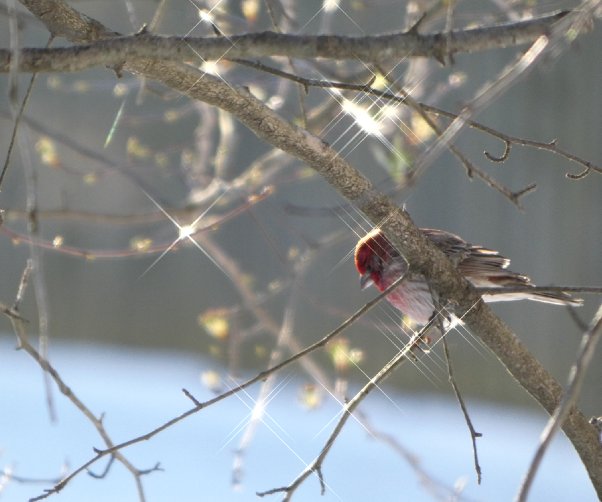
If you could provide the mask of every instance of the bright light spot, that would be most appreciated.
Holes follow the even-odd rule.
[[[201,373],[201,381],[204,386],[208,389],[213,392],[219,392],[222,386],[221,377],[217,372],[210,370]]]
[[[375,89],[379,89],[382,90],[387,88],[388,82],[386,77],[380,73],[377,73],[373,82],[372,83],[371,87]]]
[[[113,88],[113,95],[117,97],[123,97],[127,95],[129,90],[127,85],[126,85],[122,83],[117,83]]]
[[[413,113],[411,119],[411,128],[416,138],[421,142],[426,142],[434,136],[435,132],[428,122],[418,113]]]
[[[241,10],[244,16],[247,21],[252,22],[256,21],[260,8],[260,4],[258,0],[243,0],[241,6]]]
[[[135,136],[130,136],[127,140],[126,147],[126,151],[128,156],[133,157],[139,159],[145,159],[149,158],[152,154],[151,148],[145,145]]]
[[[85,173],[83,180],[86,185],[92,185],[96,183],[98,179],[97,175],[94,173],[87,173],[86,175]]]
[[[263,101],[267,99],[267,94],[264,88],[254,84],[250,84],[249,86],[249,90],[251,94],[261,101]]]
[[[300,401],[304,407],[310,410],[318,408],[322,402],[321,395],[316,386],[312,384],[306,384],[302,389],[300,396]]]
[[[364,358],[364,354],[362,350],[356,348],[352,348],[349,352],[349,358],[352,363],[356,365],[362,362]]]
[[[380,114],[384,117],[390,119],[395,119],[399,118],[399,106],[395,105],[388,104],[383,106],[380,110]]]
[[[47,78],[46,84],[47,83],[48,88],[56,90],[56,89],[60,89],[62,85],[62,81],[60,77],[55,75],[52,75]]]
[[[46,165],[53,167],[59,167],[61,163],[57,151],[55,142],[47,136],[41,136],[35,144],[35,148],[39,155],[41,162]]]
[[[344,112],[353,117],[358,126],[365,132],[370,135],[382,137],[380,130],[380,123],[371,116],[368,110],[345,98],[342,102],[342,108]]]
[[[265,346],[261,345],[255,345],[254,350],[254,352],[255,356],[259,359],[263,359],[268,355],[268,351]]]
[[[283,106],[284,102],[283,98],[280,96],[273,96],[267,100],[266,104],[269,108],[273,110],[277,110],[281,108]]]
[[[84,93],[88,91],[89,91],[91,86],[89,81],[84,80],[78,80],[74,83],[73,87],[74,91],[80,93]]]
[[[218,66],[218,62],[216,61],[204,61],[202,65],[201,66],[201,70],[206,73],[211,75],[218,76],[219,76]]]
[[[446,327],[447,330],[452,330],[458,327],[463,325],[463,323],[461,319],[454,315],[452,315],[448,325]]]
[[[459,87],[465,83],[467,79],[467,77],[466,73],[460,72],[454,72],[449,76],[448,81],[451,86],[455,88]]]
[[[465,489],[468,482],[467,478],[465,477],[459,477],[454,484],[454,491],[457,493],[462,493]]]
[[[323,3],[323,10],[326,12],[331,12],[339,8],[340,0],[324,0]]]
[[[179,237],[178,235],[179,240],[181,240],[189,237],[194,234],[196,229],[193,225],[186,225],[179,227]]]
[[[150,270],[183,239],[187,239],[198,249],[219,269],[231,280],[233,280],[224,269],[192,236],[196,231],[198,223],[222,198],[229,190],[226,190],[218,197],[190,224],[181,226],[178,221],[171,216],[151,195],[144,191],[145,194],[170,221],[178,230],[178,238],[173,241],[143,273],[140,277],[143,277]]]
[[[265,408],[265,403],[263,400],[259,400],[257,401],[256,401],[251,414],[251,420],[261,420],[264,414]]]
[[[213,16],[208,10],[204,9],[199,9],[198,15],[201,20],[212,24],[214,23],[214,18]]]
[[[150,248],[153,243],[151,239],[144,237],[135,237],[130,240],[130,249],[142,252],[146,251]]]
[[[219,340],[223,340],[227,338],[229,333],[229,324],[228,320],[225,316],[226,312],[218,309],[208,311],[199,315],[197,319],[198,324],[212,337]]]

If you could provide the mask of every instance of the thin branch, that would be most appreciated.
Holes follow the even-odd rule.
[[[516,498],[517,502],[526,502],[529,491],[543,457],[553,438],[573,409],[574,404],[578,398],[585,375],[593,357],[597,343],[602,334],[602,304],[601,304],[592,322],[590,329],[584,333],[577,358],[570,372],[567,387],[561,401],[549,420],[540,437],[540,443],[519,490]]]
[[[363,413],[361,408],[357,408],[355,412],[358,421],[366,430],[371,437],[386,444],[402,457],[409,465],[416,475],[419,481],[426,491],[430,493],[436,499],[443,501],[457,500],[453,497],[457,494],[457,488],[448,487],[443,482],[436,479],[427,472],[421,465],[420,459],[402,446],[394,435],[377,430],[368,420],[367,416]]]
[[[122,214],[102,213],[71,209],[39,209],[37,215],[39,220],[58,220],[83,222],[87,224],[120,225],[134,225],[156,223],[165,221],[165,214],[159,210]],[[236,189],[246,184],[247,176],[242,176],[229,183],[218,183],[211,189],[205,188],[204,194],[197,192],[198,200],[183,207],[171,207],[165,204],[164,209],[173,217],[181,221],[194,220],[207,206],[215,196],[227,189]],[[252,206],[264,200],[274,193],[273,186],[267,185],[243,198],[240,203],[232,209],[216,216],[208,215],[202,220],[208,223],[202,227],[197,227],[197,231],[208,231],[243,213]],[[16,209],[8,209],[3,211],[6,220],[11,220],[27,218],[27,211]],[[28,238],[11,229],[11,237],[19,240]],[[236,199],[241,199],[240,194],[236,193]]]
[[[268,402],[276,382],[276,375],[273,373],[262,382],[248,422],[243,432],[237,448],[235,449],[232,471],[232,485],[239,488],[242,482],[244,462],[244,455],[252,440],[259,424],[263,420]],[[283,350],[289,345],[288,341],[293,334],[301,286],[300,282],[303,274],[308,268],[310,260],[301,258],[295,268],[292,287],[284,311],[282,323],[276,340],[276,344],[272,350],[267,367],[273,367],[283,359]]]
[[[3,303],[0,302],[0,312],[1,312],[6,315],[10,318],[22,321],[27,322],[26,319],[25,319],[18,314],[17,310],[8,306]]]
[[[268,333],[269,333],[277,339],[281,331],[281,326],[276,322],[268,311],[257,302],[256,295],[248,281],[238,280],[232,281],[232,285],[236,290],[241,298],[243,306],[251,312]],[[207,234],[202,234],[198,236],[198,243],[212,256],[222,269],[226,271],[229,277],[238,278],[246,276],[238,263],[214,242],[211,236]],[[316,380],[321,382],[328,386],[329,377],[315,361],[309,356],[298,361],[304,370]],[[302,351],[302,346],[292,334],[284,340],[288,349],[292,354],[296,354]]]
[[[1,187],[9,165],[12,151],[14,146],[17,132],[33,87],[35,81],[38,73],[34,72],[31,77],[25,95],[22,100],[18,110],[14,112],[14,121],[11,135],[2,170],[0,173],[0,189]],[[46,45],[47,49],[50,46],[53,40],[53,36],[51,35]]]
[[[183,389],[183,393],[195,403],[194,407],[173,418],[152,430],[142,435],[104,449],[95,449],[96,455],[76,469],[49,490],[32,500],[41,500],[60,491],[72,480],[102,458],[108,455],[118,455],[121,450],[128,447],[148,440],[201,410],[227,398],[268,377],[272,374],[297,361],[302,359],[308,354],[326,345],[330,340],[349,327],[393,290],[400,285],[405,277],[400,277],[388,288],[357,311],[345,321],[332,331],[326,335],[320,340],[300,351],[276,365],[261,372],[244,382],[213,398],[203,402],[198,401],[188,390]]]
[[[43,135],[50,136],[53,140],[63,144],[78,154],[100,164],[102,169],[111,173],[116,173],[131,181],[135,185],[140,187],[150,193],[153,193],[153,188],[147,184],[144,177],[132,170],[128,164],[122,165],[113,161],[106,156],[90,148],[80,144],[74,140],[72,136],[54,130],[48,127],[32,118],[25,115],[22,120],[23,124],[27,124],[29,128]],[[67,171],[71,174],[75,174],[82,176],[88,172],[73,170]],[[5,112],[0,111],[0,116],[7,116]],[[66,170],[68,169],[64,166],[60,166]]]
[[[107,464],[103,470],[99,473],[94,473],[94,472],[90,470],[88,471],[88,475],[96,479],[102,479],[106,477],[110,471],[116,457],[113,455],[111,455]]]
[[[280,24],[275,11],[277,10],[277,8],[273,1],[268,0],[266,3],[267,10],[274,30],[279,33],[296,30],[291,16],[287,15],[281,17]],[[297,95],[302,125],[305,129],[307,125],[307,113],[305,103],[305,98],[307,93],[307,89],[299,86],[295,86],[295,91]],[[296,71],[296,67],[293,58],[289,57],[286,59],[291,70]],[[285,96],[285,91],[282,87],[277,94],[280,96]],[[324,16],[327,16],[327,9],[322,9],[320,13]],[[280,11],[285,12],[284,7],[279,3]]]
[[[551,28],[550,31],[537,38],[526,52],[515,62],[503,69],[494,79],[483,86],[474,97],[461,111],[444,132],[415,162],[415,171],[420,172],[435,161],[446,147],[453,141],[473,116],[510,88],[515,82],[524,77],[536,67],[535,63],[545,55],[558,55],[560,51],[560,45],[566,43],[568,33],[579,34],[585,27],[585,23],[595,12],[599,8],[600,0],[588,0],[583,2],[578,10],[570,13]]]
[[[43,358],[47,359],[49,337],[48,324],[48,304],[41,257],[39,249],[30,244],[29,249],[30,257],[27,272],[31,269],[37,308],[39,332],[38,350]],[[25,180],[28,236],[31,242],[38,237],[39,227],[36,212],[38,205],[37,182],[37,174],[32,161],[29,147],[23,134],[18,137],[18,143]],[[9,90],[10,106],[14,122],[12,135],[4,166],[0,176],[0,186],[8,167],[12,150],[22,116],[34,85],[37,74],[33,73],[22,102],[18,104],[18,80],[11,78],[17,74],[11,64],[11,72],[9,76]],[[42,375],[44,380],[47,408],[51,421],[55,422],[57,419],[50,377],[43,370]],[[15,20],[10,15],[9,22],[11,47],[14,57],[14,62],[18,64],[19,43]],[[52,33],[45,47],[50,45],[53,39]],[[11,5],[15,8],[13,0],[9,4],[9,14]]]
[[[534,185],[530,185],[519,192],[513,192],[508,188],[493,178],[469,160],[458,147],[450,142],[447,146],[452,153],[460,162],[464,167],[469,178],[471,178],[475,175],[483,181],[490,187],[496,190],[503,195],[521,210],[520,197],[536,189]],[[429,116],[419,103],[408,93],[404,89],[399,89],[404,97],[404,103],[408,104],[426,123],[437,136],[441,137],[443,132],[439,126]],[[424,173],[424,170],[413,169],[409,174],[407,185],[414,183],[418,177]],[[388,74],[380,69],[381,74]],[[391,86],[396,84],[389,80]]]
[[[512,136],[472,120],[466,120],[466,126],[489,135],[503,142],[505,151],[498,158],[487,151],[483,152],[487,159],[492,162],[501,163],[507,160],[511,152],[511,145],[517,145],[550,152],[566,159],[583,167],[583,172],[578,175],[566,174],[568,178],[576,180],[584,178],[583,173],[597,172],[602,175],[602,167],[558,147],[556,140],[545,142],[533,140]],[[292,80],[301,84],[307,88],[330,88],[367,93],[396,103],[407,103],[409,94],[400,88],[398,95],[387,90],[376,89],[365,83],[362,84],[330,81],[302,77],[259,62],[240,59],[229,59],[238,64],[280,77]],[[440,108],[420,102],[415,102],[421,112],[454,120],[458,118],[458,114],[444,110]],[[518,198],[524,193],[518,192],[510,192],[510,199]],[[469,172],[472,164],[463,163]],[[509,196],[504,191],[494,186],[506,196]],[[532,190],[534,186],[530,185],[526,188]]]
[[[478,484],[481,484],[482,476],[482,471],[479,463],[477,446],[476,442],[477,438],[482,437],[482,434],[476,431],[474,427],[466,406],[456,382],[453,374],[453,370],[446,336],[442,336],[443,342],[444,352],[447,364],[448,372],[448,377],[463,414],[466,423],[470,433],[472,445],[475,470],[477,475],[477,480]]]
[[[18,311],[23,300],[32,270],[32,264],[31,259],[28,259],[25,267],[21,276],[21,277],[13,305],[12,309],[15,311]]]
[[[44,356],[32,346],[28,339],[23,322],[17,318],[11,317],[14,332],[18,340],[18,348],[29,354],[37,363],[40,367],[54,382],[60,391],[88,420],[92,424],[107,446],[111,448],[114,444],[105,429],[101,419],[97,418],[89,408],[84,404],[64,381],[58,372]],[[141,472],[137,469],[118,451],[112,454],[133,476],[136,484],[139,498],[141,502],[145,501],[144,491],[140,480]],[[32,271],[31,261],[29,261],[22,275],[15,302],[16,307],[18,307],[30,275]],[[31,500],[39,500],[46,497],[52,493],[57,493],[64,485],[65,478],[56,484],[54,489],[47,490],[45,494]]]
[[[258,496],[262,497],[278,493],[284,493],[283,501],[289,501],[294,493],[309,476],[313,473],[317,475],[320,482],[322,495],[324,495],[326,487],[322,472],[322,466],[325,459],[343,428],[345,424],[358,406],[369,394],[373,390],[378,387],[383,380],[410,355],[420,341],[422,336],[432,324],[432,322],[426,325],[421,331],[414,335],[402,350],[396,355],[373,377],[364,386],[353,398],[346,403],[341,412],[341,416],[331,434],[326,441],[319,455],[286,487],[280,487],[257,493]]]
[[[17,483],[24,484],[52,484],[56,483],[60,481],[60,477],[44,479],[45,478],[37,478],[21,476],[15,475],[10,468],[4,468],[0,473],[0,479],[4,478],[8,481],[13,481]],[[6,485],[0,481],[0,493],[2,492],[1,488]]]
[[[20,233],[3,224],[0,228],[0,233],[4,233],[16,243],[24,242],[38,248],[45,249],[61,254],[87,259],[113,259],[147,255],[160,253],[169,248],[173,250],[181,249],[188,244],[184,241],[180,241],[174,245],[173,241],[157,243],[148,243],[142,242],[140,246],[133,246],[122,249],[95,249],[83,248],[67,245],[63,243],[57,244],[55,240],[48,240]],[[98,223],[129,224],[136,224],[165,221],[164,213],[159,212],[125,215],[106,215],[64,210],[54,211],[38,211],[48,218],[57,218],[62,217],[66,219]],[[195,237],[203,233],[213,231],[217,227],[225,222],[238,216],[273,193],[269,186],[260,193],[250,195],[237,206],[220,215],[207,217],[202,220],[207,223],[195,228],[195,232],[190,236]],[[169,213],[173,216],[191,220],[198,216],[201,206],[196,204],[183,209],[177,209]],[[11,216],[26,216],[26,212],[12,211],[6,211]]]

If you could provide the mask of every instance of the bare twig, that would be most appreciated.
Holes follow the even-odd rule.
[[[248,423],[242,435],[234,455],[232,474],[232,482],[234,486],[238,486],[242,483],[244,460],[244,456],[247,449],[252,440],[258,425],[263,419],[270,395],[276,383],[276,375],[273,373],[262,382],[262,383]],[[306,271],[310,262],[307,258],[301,258],[295,268],[293,282],[276,342],[276,346],[272,349],[267,367],[273,367],[283,359],[283,351],[289,344],[289,339],[294,332],[295,319],[301,285],[300,284],[302,274]]]
[[[577,358],[570,372],[567,387],[562,398],[543,431],[540,438],[540,443],[538,447],[516,497],[517,502],[526,502],[529,491],[543,457],[554,436],[571,412],[580,392],[582,383],[595,351],[596,345],[602,333],[602,304],[601,304],[592,322],[590,329],[584,333]]]
[[[280,33],[293,31],[294,27],[292,21],[294,17],[287,13],[279,1],[278,3],[269,0],[266,3],[267,10],[273,27],[276,32]],[[302,86],[295,86],[295,90],[297,95],[302,123],[304,129],[307,125],[307,115],[305,103],[305,97],[307,93],[307,89]],[[286,92],[285,85],[283,81],[279,86],[278,96],[285,96]],[[296,71],[296,67],[293,58],[287,57],[287,63],[291,70]],[[277,10],[287,14],[278,19]],[[321,10],[322,15],[327,15],[325,8]],[[295,4],[290,4],[291,8]],[[279,8],[275,7],[279,4]]]
[[[255,293],[248,281],[236,280],[231,283],[240,296],[244,307],[248,309],[255,317],[268,333],[277,338],[281,332],[281,328],[266,309],[257,303]],[[227,274],[232,278],[241,278],[245,275],[239,264],[220,247],[216,244],[211,236],[207,234],[198,235],[198,241],[207,251]],[[303,357],[299,362],[303,369],[316,380],[321,382],[328,386],[329,377],[317,363],[311,357]],[[302,347],[294,336],[291,334],[283,340],[291,354],[296,354],[302,351]]]
[[[13,311],[18,311],[26,290],[32,269],[31,259],[28,259],[20,280],[17,292],[13,306]]]
[[[364,386],[354,397],[345,404],[342,410],[340,418],[319,454],[288,486],[280,487],[257,493],[257,495],[261,497],[278,493],[284,493],[283,501],[290,500],[293,494],[312,473],[317,475],[320,482],[322,495],[325,493],[326,487],[322,472],[322,466],[325,459],[343,428],[345,424],[356,408],[369,394],[373,390],[379,387],[379,384],[398,366],[407,358],[416,347],[416,343],[420,342],[422,335],[433,324],[429,322],[421,331],[414,335],[402,350],[396,355],[373,377]]]
[[[105,449],[94,449],[97,454],[72,472],[44,494],[32,500],[40,500],[60,491],[72,480],[102,458],[108,455],[118,455],[120,450],[148,440],[194,414],[222,400],[227,398],[268,377],[272,374],[297,361],[302,360],[308,354],[324,346],[333,338],[339,334],[359,319],[394,289],[401,284],[404,278],[400,277],[388,288],[357,311],[349,318],[320,340],[300,351],[276,365],[263,371],[246,381],[211,399],[203,402],[198,401],[188,390],[183,389],[184,394],[195,403],[194,407],[173,418],[152,430],[146,433],[116,445],[112,445]]]
[[[97,418],[88,407],[84,404],[64,381],[58,372],[40,352],[29,342],[23,322],[19,318],[11,317],[14,332],[18,339],[19,349],[23,350],[31,356],[38,364],[45,374],[47,374],[57,386],[59,390],[92,424],[105,443],[108,448],[113,447],[113,443],[105,429],[101,419]],[[144,491],[140,478],[142,472],[137,469],[119,452],[115,452],[111,454],[133,475],[136,485],[140,502],[144,502],[145,498]],[[21,300],[32,269],[30,262],[28,262],[21,279],[14,306],[18,307]],[[66,477],[57,483],[54,488],[46,491],[44,495],[37,497],[31,500],[39,500],[59,491],[63,489]]]
[[[175,244],[173,242],[147,243],[122,249],[91,249],[72,246],[63,243],[57,244],[54,240],[49,240],[20,233],[3,224],[0,231],[12,239],[15,243],[24,242],[38,248],[46,249],[56,253],[88,259],[112,259],[161,253],[168,249],[175,250],[181,248],[187,243],[183,241]],[[165,220],[165,215],[161,212],[152,212],[140,214],[122,215],[106,215],[72,211],[54,211],[40,211],[46,218],[61,218],[98,223],[127,224],[134,224],[154,222]],[[273,193],[269,186],[262,192],[250,195],[237,206],[222,214],[214,216],[208,215],[203,221],[207,223],[195,228],[194,236],[211,231],[221,224],[238,216]],[[195,205],[182,209],[177,209],[169,214],[185,220],[198,217],[200,206]],[[18,211],[9,211],[8,214],[14,217],[27,215]]]
[[[30,244],[30,265],[33,275],[34,291],[38,313],[38,323],[40,333],[38,347],[43,358],[47,358],[48,344],[48,308],[45,281],[43,276],[42,263],[39,249]],[[26,183],[26,205],[28,216],[27,232],[31,241],[37,238],[39,229],[36,213],[38,207],[37,186],[37,176],[26,141],[21,134],[18,142]],[[14,140],[17,135],[18,128],[35,81],[36,73],[32,75],[25,95],[20,105],[18,104],[17,81],[12,78],[17,75],[16,68],[11,66],[9,93],[14,122],[13,131],[3,169],[0,175],[0,187],[10,160],[10,153],[14,144]],[[56,413],[52,391],[51,381],[47,373],[43,372],[48,413],[52,421],[56,421]],[[13,60],[18,64],[20,48],[16,28],[16,23],[11,22],[12,15],[9,20],[11,47],[14,56]],[[52,33],[45,47],[48,47],[53,39]],[[11,1],[9,7],[15,2]]]
[[[482,437],[482,434],[476,431],[474,427],[466,406],[456,382],[453,374],[453,370],[446,336],[442,336],[444,351],[447,364],[449,380],[461,409],[471,437],[475,469],[477,476],[477,483],[481,485],[482,473],[481,467],[479,463],[477,446],[476,442],[477,438]]]
[[[24,96],[19,107],[18,111],[14,111],[14,120],[13,127],[6,154],[4,164],[0,173],[0,189],[1,187],[9,165],[12,151],[14,146],[16,135],[28,101],[35,81],[38,74],[34,72],[31,77]],[[45,47],[49,47],[54,37],[51,35]]]
[[[36,478],[16,475],[13,473],[11,468],[4,468],[0,473],[0,479],[4,478],[7,480],[22,484],[52,484],[56,483],[60,481],[60,477],[54,478]],[[2,492],[2,488],[6,485],[0,481],[0,493]]]
[[[370,422],[362,409],[358,407],[355,412],[357,419],[366,430],[371,437],[385,443],[404,459],[413,470],[421,484],[427,492],[431,493],[436,500],[446,501],[455,500],[453,496],[457,494],[457,489],[446,485],[429,474],[421,464],[420,458],[415,455],[402,446],[394,435],[386,433],[376,429]]]
[[[547,32],[536,39],[528,50],[517,61],[501,71],[497,77],[483,87],[471,101],[461,111],[444,132],[415,162],[415,169],[419,172],[431,164],[454,139],[475,114],[504,92],[517,80],[524,77],[535,67],[535,63],[545,54],[557,54],[559,50],[559,45],[565,43],[567,32],[572,31],[577,33],[584,28],[584,21],[592,15],[599,6],[599,0],[584,1],[578,11],[572,12],[562,19]]]
[[[11,318],[17,319],[22,321],[26,321],[25,319],[18,314],[17,310],[6,305],[0,302],[0,312],[1,312]]]
[[[507,198],[511,202],[521,209],[520,197],[527,194],[535,189],[535,185],[530,185],[518,192],[513,192],[508,188],[493,178],[469,160],[460,149],[450,142],[447,146],[452,153],[460,162],[464,167],[469,178],[471,178],[475,175],[492,188],[496,190]],[[404,98],[403,102],[409,105],[418,114],[439,138],[443,134],[442,130],[413,97],[403,89],[398,89]],[[409,184],[413,183],[424,173],[424,169],[420,170],[416,168],[409,172],[407,183]],[[383,75],[387,72],[380,70]],[[389,84],[395,85],[393,81]]]
[[[511,152],[511,145],[517,145],[550,152],[582,166],[583,172],[578,175],[567,174],[568,178],[577,180],[583,178],[582,174],[594,172],[602,174],[602,167],[595,164],[572,153],[558,147],[556,140],[545,142],[532,140],[509,135],[487,126],[473,120],[466,120],[466,126],[489,135],[503,142],[505,151],[498,158],[487,151],[483,152],[487,159],[493,162],[501,163],[507,160]],[[259,62],[239,59],[231,59],[236,63],[242,65],[283,78],[289,79],[297,82],[308,88],[330,88],[360,92],[364,92],[393,102],[404,103],[408,101],[409,94],[402,89],[398,89],[399,95],[386,90],[376,89],[367,84],[328,81],[320,79],[312,79],[299,76]],[[414,109],[418,108],[422,113],[426,113],[455,120],[459,115],[425,103],[416,102]],[[508,197],[508,189],[504,187],[494,187]],[[509,198],[514,199],[524,194],[511,192]],[[469,172],[472,165],[460,159]],[[528,189],[533,189],[531,184]]]

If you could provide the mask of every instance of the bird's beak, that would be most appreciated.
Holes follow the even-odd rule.
[[[364,273],[360,278],[360,286],[361,290],[363,290],[373,285],[374,283],[369,272]]]

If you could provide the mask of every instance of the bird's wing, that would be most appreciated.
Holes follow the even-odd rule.
[[[422,229],[426,236],[438,246],[456,265],[461,273],[477,285],[495,286],[528,284],[531,280],[526,276],[507,270],[510,260],[497,252],[479,245],[470,244],[455,234],[435,229]]]

